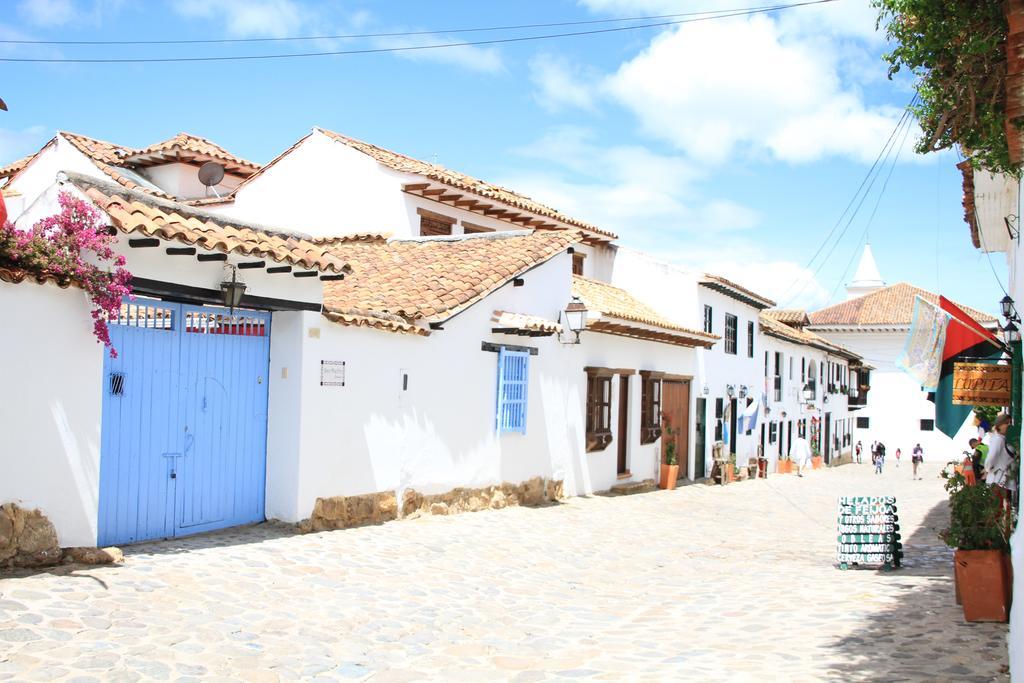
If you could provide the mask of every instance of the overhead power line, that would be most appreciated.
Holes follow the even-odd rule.
[[[587,20],[480,27],[391,32],[277,37],[224,38],[220,39],[152,39],[120,40],[52,40],[0,39],[0,44],[89,46],[140,45],[224,44],[247,43],[294,42],[325,40],[356,39],[394,37],[408,37],[428,35],[473,33],[605,24],[635,21],[649,21],[708,15],[715,15],[751,11],[767,11],[783,8],[779,6],[760,6],[687,12],[682,13]]]
[[[900,131],[912,121],[911,108],[916,101],[916,94],[904,109],[903,113],[853,195],[833,226],[825,236],[804,268],[810,270],[818,258],[830,243],[837,230],[846,222],[832,246],[814,269],[810,278],[796,277],[786,289],[780,300],[789,303],[800,295],[824,266],[856,216],[895,148]],[[800,285],[796,292],[790,294],[797,285]]]
[[[805,2],[785,4],[692,18],[609,28],[484,40],[407,46],[399,46],[340,50],[248,55],[198,56],[149,58],[32,58],[0,57],[0,62],[7,63],[155,63],[210,62],[267,60],[417,51],[526,42],[571,37],[586,36],[671,26],[735,17],[754,15],[801,7],[831,3],[838,0],[809,0]]]

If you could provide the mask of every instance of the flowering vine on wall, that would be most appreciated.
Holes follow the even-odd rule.
[[[126,259],[112,250],[115,237],[108,232],[98,210],[67,192],[61,192],[58,199],[60,212],[40,220],[28,231],[18,230],[9,221],[0,226],[0,266],[22,270],[39,279],[51,279],[61,286],[76,284],[86,292],[92,304],[93,331],[97,339],[109,348],[112,357],[118,356],[110,341],[108,320],[118,316],[123,298],[131,293],[131,275],[124,267]]]

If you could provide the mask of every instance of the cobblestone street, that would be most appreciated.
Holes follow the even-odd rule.
[[[716,488],[704,485],[624,497],[593,497],[537,510],[520,508],[395,522],[379,526],[301,536],[282,526],[271,525],[128,548],[125,566],[7,574],[0,577],[0,680],[286,680],[304,678],[383,681],[592,679],[597,680],[1003,680],[1006,661],[1005,624],[965,624],[954,600],[951,554],[935,535],[946,519],[938,464],[926,464],[924,481],[912,481],[908,464],[876,477],[865,464]],[[906,567],[892,572],[836,569],[835,501],[838,495],[888,494],[897,496]]]

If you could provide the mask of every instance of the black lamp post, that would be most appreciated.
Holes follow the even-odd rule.
[[[1022,354],[1021,334],[1016,324],[1021,321],[1016,311],[1013,299],[1007,294],[1000,302],[1001,311],[1007,322],[1001,329],[1003,340],[1010,351],[1011,379],[1011,397],[1009,409],[1012,420],[1008,435],[1008,440],[1011,444],[1019,449],[1020,440],[1021,404]]]

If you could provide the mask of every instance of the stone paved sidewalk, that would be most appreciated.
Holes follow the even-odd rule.
[[[128,548],[125,566],[0,575],[0,680],[212,680],[533,681],[559,679],[626,680],[928,680],[985,681],[1006,679],[1005,624],[965,624],[953,597],[951,554],[935,537],[946,515],[938,465],[926,465],[924,481],[910,481],[909,467],[874,476],[867,465],[851,465],[798,478],[789,475],[719,488],[696,484],[674,491],[613,498],[596,497],[540,509],[515,508],[300,536],[280,525],[268,525]],[[835,568],[835,498],[846,493],[897,495],[907,566],[895,572]]]

